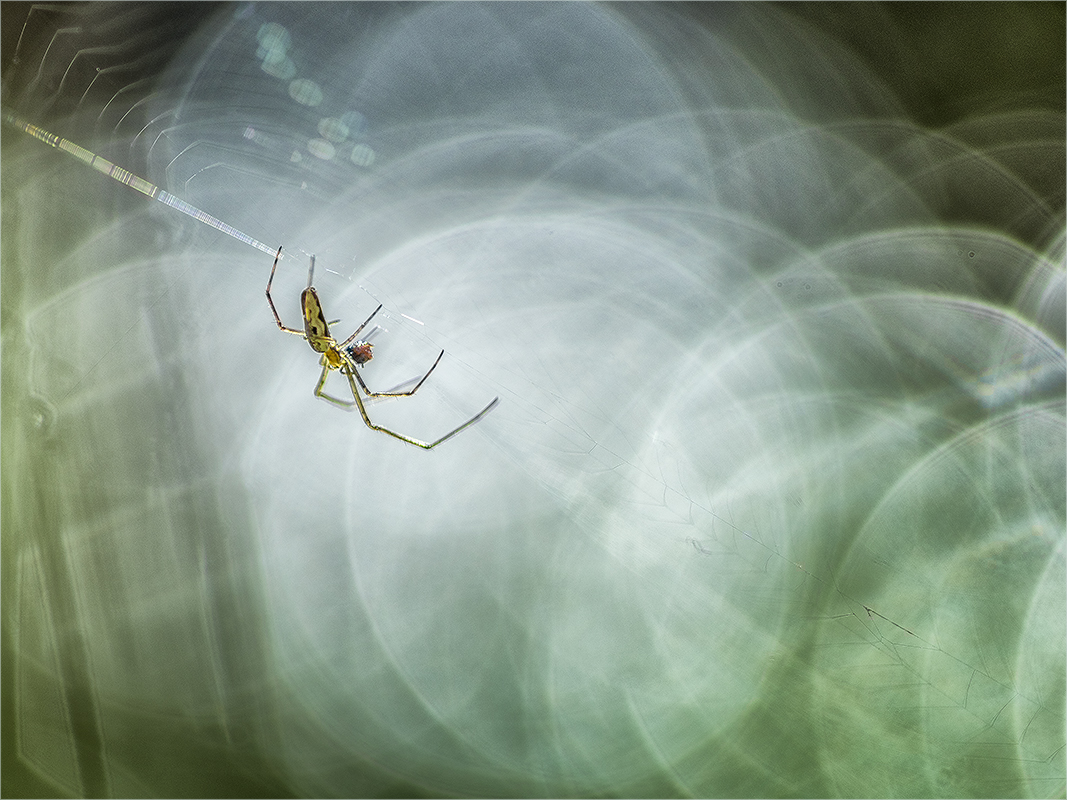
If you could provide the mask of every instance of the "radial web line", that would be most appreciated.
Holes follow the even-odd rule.
[[[68,140],[23,120],[12,113],[4,111],[4,121],[53,147],[63,150],[98,171],[134,189],[150,198],[155,199],[193,218],[267,254],[274,254],[277,249],[253,238],[202,210],[161,189],[148,181]]]

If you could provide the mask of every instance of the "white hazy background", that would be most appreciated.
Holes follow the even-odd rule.
[[[1063,114],[1009,110],[933,132],[914,122],[846,49],[769,5],[712,5],[699,26],[670,4],[293,4],[209,6],[177,47],[161,10],[88,6],[31,12],[4,102],[24,117],[105,156],[269,246],[286,248],[272,292],[284,323],[296,327],[310,253],[325,310],[342,338],[383,302],[367,384],[383,390],[423,373],[443,347],[445,359],[415,397],[369,404],[373,420],[420,439],[434,439],[500,396],[485,420],[429,453],[368,430],[358,418],[311,396],[320,367],[304,341],[277,331],[263,293],[273,257],[139,195],[12,127],[3,129],[4,703],[6,751],[52,791],[73,795],[906,796],[1061,796],[1064,790],[1065,558]]]

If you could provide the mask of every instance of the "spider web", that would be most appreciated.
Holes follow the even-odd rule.
[[[4,135],[4,652],[4,761],[43,793],[116,794],[894,796],[1061,795],[1064,787],[1064,425],[1063,112],[1031,109],[974,115],[935,133],[914,124],[848,50],[776,9],[716,7],[698,19],[669,8],[306,5],[157,6],[32,6],[4,72]],[[317,253],[316,287],[344,336],[381,301],[371,388],[400,386],[447,353],[417,398],[372,405],[374,420],[423,439],[502,397],[492,415],[430,456],[380,436],[310,395],[319,369],[301,341],[277,333],[262,293],[276,244],[293,254],[272,288],[284,322],[295,325],[307,254]],[[34,124],[94,156],[49,147],[25,127]],[[176,200],[154,203],[135,178]],[[14,16],[4,5],[5,55]]]

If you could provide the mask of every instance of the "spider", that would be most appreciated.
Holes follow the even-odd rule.
[[[427,443],[374,424],[369,417],[356,385],[370,398],[413,396],[437,366],[444,354],[443,349],[428,372],[408,391],[371,392],[355,368],[373,359],[371,342],[355,339],[382,307],[381,303],[352,335],[339,344],[331,335],[317,292],[312,285],[315,257],[311,255],[307,287],[302,291],[301,300],[304,329],[300,330],[283,325],[271,297],[271,285],[283,248],[279,247],[266,288],[266,295],[279,330],[300,336],[305,339],[314,351],[322,354],[320,362],[323,369],[315,390],[315,395],[344,408],[357,407],[366,425],[372,429],[427,450],[432,449],[477,422],[494,408],[499,401],[499,397],[495,398],[478,414],[435,441]],[[337,369],[348,378],[354,401],[350,402],[327,394],[323,390],[329,374]]]

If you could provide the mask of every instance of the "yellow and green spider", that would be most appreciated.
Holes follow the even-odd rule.
[[[364,422],[371,429],[385,433],[400,440],[428,450],[437,446],[477,422],[497,405],[499,397],[494,398],[484,409],[467,421],[433,442],[424,442],[375,424],[370,420],[356,384],[369,398],[413,396],[437,366],[444,354],[443,349],[428,372],[409,391],[373,392],[367,387],[357,370],[373,358],[371,342],[355,339],[383,306],[379,305],[351,336],[339,344],[331,335],[317,292],[312,285],[315,257],[311,255],[307,286],[301,294],[301,304],[304,326],[303,330],[286,327],[282,322],[271,297],[271,285],[282,250],[279,246],[266,288],[266,295],[279,330],[303,337],[315,352],[322,354],[320,362],[323,369],[315,390],[315,395],[344,408],[357,407]],[[348,378],[353,397],[353,403],[325,393],[324,386],[330,373],[336,369]]]

